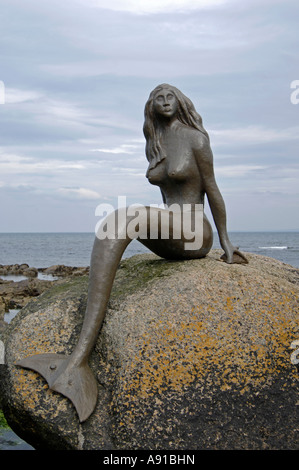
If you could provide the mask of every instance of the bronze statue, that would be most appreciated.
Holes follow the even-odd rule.
[[[156,254],[167,259],[191,259],[204,257],[212,247],[213,235],[211,226],[207,218],[203,214],[202,239],[201,247],[186,250],[186,243],[194,234],[190,228],[189,233],[181,232],[181,238],[174,237],[173,231],[174,223],[174,213],[168,209],[174,205],[181,208],[180,218],[184,213],[185,207],[189,207],[191,219],[194,223],[199,206],[203,205],[206,194],[224,253],[222,259],[228,263],[247,263],[247,259],[237,248],[232,245],[227,234],[225,205],[215,180],[213,165],[213,158],[208,135],[202,124],[202,120],[190,100],[174,87],[167,84],[162,84],[155,88],[151,93],[145,107],[144,133],[146,140],[146,154],[149,164],[146,176],[150,183],[160,187],[165,208],[146,207],[142,216],[138,221],[146,233],[146,237],[136,237],[139,241]],[[114,236],[103,238],[95,238],[91,259],[87,307],[79,340],[72,354],[68,356],[53,354],[41,354],[25,358],[16,364],[37,371],[47,380],[50,388],[68,397],[73,403],[78,413],[81,422],[87,419],[94,410],[97,399],[97,383],[88,365],[88,358],[93,348],[102,325],[116,272],[124,251],[132,239],[126,232],[129,224],[134,220],[132,214],[117,218]],[[151,215],[158,215],[158,237],[150,237],[149,227]],[[167,239],[161,237],[166,214],[168,218],[169,235]],[[111,213],[107,219],[116,215]]]

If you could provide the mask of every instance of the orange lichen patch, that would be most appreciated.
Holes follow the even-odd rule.
[[[60,348],[62,344],[67,344],[72,333],[72,329],[73,325],[71,323],[68,315],[60,320],[59,326],[53,324],[51,316],[47,315],[43,315],[43,312],[38,312],[30,315],[23,319],[19,331],[19,332],[15,334],[20,336],[20,341],[18,345],[18,349],[19,357],[29,356],[35,354],[51,352],[59,352],[55,349]],[[34,323],[34,330],[26,325]],[[18,342],[16,336],[16,343]]]
[[[17,396],[19,393],[22,397],[22,407],[28,412],[32,411],[33,414],[38,414],[42,415],[45,413],[45,409],[54,417],[59,414],[59,410],[66,409],[68,405],[67,399],[60,397],[59,404],[59,408],[57,405],[57,394],[49,389],[48,385],[45,382],[36,372],[19,368],[14,369],[14,392]],[[36,403],[39,403],[41,394],[42,392],[43,401],[48,404],[42,409],[37,409]],[[34,381],[34,387],[31,386]],[[47,393],[44,393],[46,389]]]
[[[28,382],[28,378],[32,380],[37,377],[36,373],[32,371],[28,372],[23,369],[17,369],[14,376],[15,382],[15,387],[16,393],[22,393],[22,397],[24,404],[26,408],[34,410],[36,406],[38,391],[36,387],[33,392],[32,389],[27,386]]]
[[[244,393],[252,387],[260,387],[284,370],[296,375],[296,370],[290,367],[290,344],[298,335],[294,312],[294,302],[298,302],[296,296],[291,293],[278,292],[276,297],[272,295],[251,303],[232,296],[225,296],[219,309],[219,301],[215,306],[216,316],[211,307],[208,312],[205,306],[196,306],[186,311],[186,304],[182,308],[179,302],[173,302],[173,310],[163,310],[158,321],[152,323],[149,331],[145,332],[140,340],[139,350],[134,359],[128,363],[122,379],[122,387],[127,397],[134,401],[159,394],[169,390],[176,392],[182,391],[191,384],[210,377],[214,386],[222,390],[238,390],[238,393]],[[181,315],[177,313],[181,307]]]

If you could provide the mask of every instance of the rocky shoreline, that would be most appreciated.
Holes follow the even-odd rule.
[[[5,265],[0,265],[0,338],[8,323],[4,319],[5,315],[11,310],[17,310],[23,308],[33,298],[38,296],[51,287],[56,283],[63,282],[65,278],[86,275],[89,273],[89,267],[76,267],[61,265],[55,265],[44,268],[40,268],[32,267],[25,263],[21,264]]]

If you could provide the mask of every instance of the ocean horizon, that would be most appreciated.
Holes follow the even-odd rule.
[[[2,232],[0,236],[0,265],[9,265],[27,263],[30,267],[43,268],[59,264],[80,267],[90,265],[90,258],[95,236],[95,232]],[[229,232],[229,236],[232,243],[245,253],[252,253],[274,258],[299,269],[299,231],[255,231],[249,232],[237,231]],[[149,253],[151,252],[137,241],[133,240],[124,252],[123,258],[127,258],[136,254]],[[214,233],[213,249],[220,248],[218,234]]]

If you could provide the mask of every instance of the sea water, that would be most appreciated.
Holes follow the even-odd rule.
[[[42,268],[59,264],[70,266],[84,267],[90,265],[90,258],[95,236],[94,233],[0,233],[0,265],[19,264],[26,263],[31,267]],[[231,232],[229,235],[231,242],[238,247],[243,252],[254,253],[274,258],[299,269],[299,232]],[[135,240],[129,244],[122,258],[126,258],[137,254],[150,252],[142,244]],[[220,248],[217,234],[214,234],[214,241],[213,248]]]

